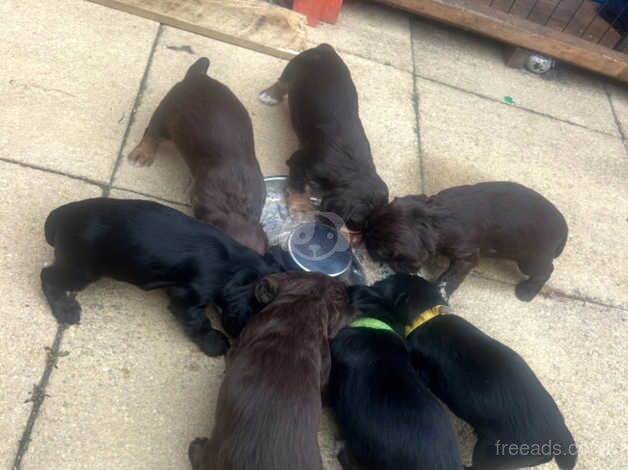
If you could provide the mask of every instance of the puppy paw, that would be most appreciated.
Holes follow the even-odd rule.
[[[151,143],[147,143],[144,138],[127,157],[128,161],[133,166],[140,167],[151,166],[155,159],[156,148],[155,145]]]
[[[362,237],[361,232],[357,231],[350,230],[346,225],[343,225],[339,231],[350,243],[352,247],[357,247],[361,245],[362,241]]]
[[[221,332],[217,330],[211,330],[199,339],[198,343],[201,350],[207,355],[211,357],[215,357],[223,355],[228,351],[230,345],[227,337]]]
[[[71,325],[80,323],[81,307],[74,297],[66,296],[62,298],[58,299],[51,304],[52,313],[59,323]]]
[[[258,100],[264,104],[268,106],[276,106],[279,102],[280,101],[277,97],[273,95],[271,89],[269,89],[262,91],[258,96]]]
[[[521,282],[517,285],[515,289],[515,293],[518,299],[522,301],[528,302],[532,300],[536,296],[540,290],[542,286],[540,287],[535,283],[526,280]]]
[[[188,455],[192,468],[195,470],[202,468],[205,458],[204,459],[206,446],[209,442],[209,438],[195,438],[190,444],[188,450]]]
[[[306,193],[297,192],[289,189],[287,196],[287,204],[289,212],[292,217],[298,217],[299,215],[310,211],[311,208],[309,199]]]
[[[444,301],[448,301],[449,299],[449,294],[447,290],[447,284],[446,282],[442,282],[438,284],[438,286],[439,292]]]

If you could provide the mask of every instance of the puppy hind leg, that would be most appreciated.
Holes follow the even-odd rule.
[[[151,166],[155,159],[157,150],[159,146],[159,139],[146,135],[145,135],[137,146],[131,151],[127,157],[130,164],[137,167]]]
[[[527,446],[513,444],[494,439],[484,439],[480,437],[474,448],[473,455],[473,465],[465,468],[472,470],[501,470],[536,466],[550,461],[554,457],[551,455],[537,455],[532,453],[529,445]]]
[[[289,88],[288,83],[280,79],[270,87],[262,91],[258,96],[259,101],[266,105],[270,106],[274,106],[280,103],[284,97],[287,93]]]
[[[346,445],[340,449],[337,456],[338,461],[343,470],[358,470],[359,466],[355,458],[347,448]]]
[[[80,322],[81,307],[74,297],[68,294],[69,291],[79,291],[85,288],[92,281],[80,274],[70,269],[55,264],[42,269],[40,275],[42,290],[51,308],[53,315],[59,323],[70,324],[76,324]]]
[[[188,456],[193,470],[204,470],[204,465],[207,461],[208,457],[207,454],[207,450],[209,439],[207,438],[195,438],[190,444],[188,448]]]
[[[530,277],[516,285],[515,291],[517,298],[522,301],[530,301],[538,294],[552,274],[554,268],[553,266],[552,257],[539,258],[528,260],[519,261],[518,266],[523,273]]]
[[[465,467],[465,469],[472,470],[499,470],[505,467],[505,463],[500,462],[508,451],[506,444],[501,444],[500,441],[496,441],[492,439],[487,440],[480,437],[476,443],[473,451],[471,467]]]
[[[127,157],[129,163],[133,166],[142,167],[152,165],[156,157],[157,150],[161,141],[170,139],[168,128],[168,123],[167,119],[171,118],[167,112],[167,105],[162,101],[154,112],[142,138],[138,145],[131,151]]]

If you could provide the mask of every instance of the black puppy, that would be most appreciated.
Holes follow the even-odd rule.
[[[186,332],[207,355],[214,356],[223,354],[229,346],[226,336],[214,329],[206,315],[206,307],[215,303],[222,310],[224,330],[236,337],[256,307],[253,298],[253,285],[262,275],[278,271],[279,267],[269,256],[265,258],[236,242],[215,227],[201,222],[171,208],[149,201],[96,198],[66,204],[52,211],[45,222],[46,241],[55,248],[55,262],[41,271],[42,288],[58,321],[70,324],[79,323],[81,306],[67,291],[79,291],[103,276],[133,284],[145,290],[167,287],[170,300],[169,308],[182,322]]]
[[[360,231],[370,211],[388,202],[388,188],[376,172],[369,143],[359,116],[358,97],[349,69],[332,47],[326,43],[298,54],[287,64],[277,83],[260,94],[259,99],[266,104],[276,104],[288,93],[291,121],[299,142],[299,149],[288,159],[289,173],[289,202],[292,209],[307,210],[309,206],[307,198],[302,198],[307,182],[315,182],[321,189],[321,210],[340,215],[349,231]]]
[[[401,315],[394,312],[396,305],[381,303],[375,291],[365,286],[353,286],[348,289],[353,306],[359,305],[361,317],[339,333],[331,344],[332,366],[329,386],[325,398],[334,409],[346,442],[338,457],[344,469],[356,468],[378,470],[462,470],[462,465],[455,434],[447,412],[420,380],[412,365],[409,353],[403,339],[404,324],[395,319]]]
[[[561,469],[573,469],[577,459],[577,449],[573,439],[555,402],[523,359],[511,349],[486,335],[461,317],[443,313],[440,308],[446,304],[435,285],[417,276],[395,274],[373,285],[371,291],[373,300],[367,302],[368,308],[395,312],[397,321],[406,323],[407,342],[413,362],[420,376],[434,394],[447,405],[454,414],[466,421],[473,427],[478,438],[473,455],[473,469],[495,469],[518,468],[542,464],[554,458]],[[354,306],[362,309],[359,300]]]

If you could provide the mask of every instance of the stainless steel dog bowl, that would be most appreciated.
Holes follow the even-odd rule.
[[[261,219],[262,224],[271,244],[273,254],[288,267],[305,271],[322,272],[331,276],[340,277],[351,284],[363,284],[375,282],[392,272],[387,268],[372,261],[364,248],[360,247],[352,249],[351,244],[338,232],[340,222],[326,224],[315,219],[322,214],[316,210],[320,207],[320,199],[315,188],[309,189],[312,211],[304,214],[300,214],[296,219],[290,216],[286,202],[287,176],[265,177],[267,196]]]
[[[287,259],[293,263],[295,268],[310,272],[320,272],[333,277],[341,277],[349,271],[353,258],[350,244],[335,228],[319,223],[314,222],[300,225],[289,235],[284,251],[288,254]]]

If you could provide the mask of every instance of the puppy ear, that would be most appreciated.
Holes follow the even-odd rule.
[[[419,237],[423,246],[423,250],[425,251],[428,256],[426,258],[436,255],[437,238],[434,230],[428,221],[427,223],[421,223],[419,227],[418,234]],[[423,262],[427,261],[425,259]]]
[[[407,302],[409,297],[407,293],[405,292],[400,292],[394,300],[394,305],[395,309],[401,309]]]
[[[324,296],[329,302],[327,333],[327,338],[330,339],[334,338],[338,332],[350,322],[352,317],[357,313],[356,309],[350,304],[347,289],[343,286],[333,286],[324,293]]]
[[[368,310],[368,307],[373,305],[377,300],[379,296],[377,292],[374,288],[364,285],[355,285],[347,287],[347,292],[350,304],[358,310]]]
[[[263,305],[266,305],[273,301],[276,296],[277,296],[279,288],[277,281],[270,276],[266,276],[260,280],[257,284],[255,288],[255,297],[258,302]]]
[[[218,293],[214,299],[215,303],[221,310],[222,324],[225,331],[233,337],[238,337],[249,318],[256,312],[259,306],[255,300],[255,284],[260,275],[256,270],[248,268],[237,271],[230,281],[228,281]]]

